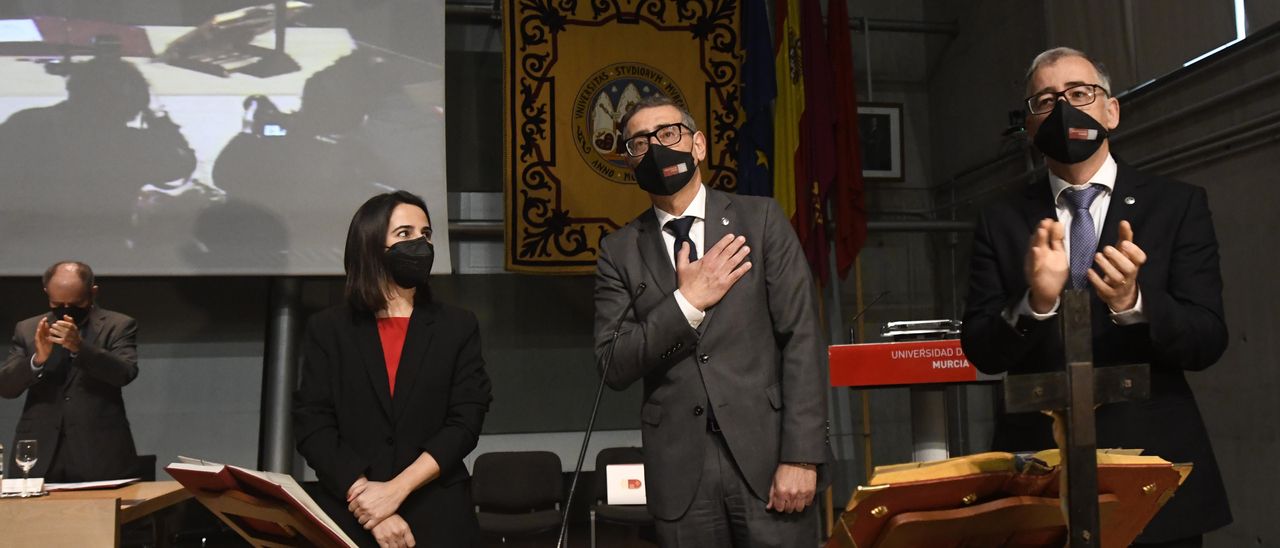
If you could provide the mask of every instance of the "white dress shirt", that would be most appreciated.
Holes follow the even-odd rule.
[[[675,264],[675,254],[674,247],[676,240],[675,234],[665,228],[667,222],[677,218],[694,217],[689,236],[697,250],[699,259],[707,249],[704,245],[705,223],[705,216],[707,193],[705,185],[700,185],[697,193],[692,201],[686,209],[678,215],[667,212],[656,206],[653,206],[668,256],[674,270]],[[678,288],[674,294],[676,300],[690,326],[696,330],[705,317],[705,311],[699,310],[686,299]]]
[[[1088,209],[1094,224],[1094,234],[1100,237],[1103,225],[1112,200],[1117,174],[1117,164],[1109,153],[1101,167],[1090,177],[1088,182],[1082,185],[1073,185],[1049,171],[1049,182],[1054,198],[1058,221],[1065,226],[1064,251],[1069,258],[1071,245],[1070,230],[1074,212],[1062,195],[1067,190],[1081,190],[1090,185],[1099,185],[1105,188],[1093,201]],[[1012,325],[1016,325],[1018,316],[1027,316],[1039,320],[1049,319],[1057,314],[1061,302],[1056,302],[1051,310],[1044,314],[1035,313],[1029,306],[1029,289],[1015,310],[1007,310],[1004,317]],[[1111,310],[1111,320],[1120,325],[1128,325],[1147,322],[1143,310],[1140,288],[1135,305],[1131,310],[1119,312]],[[1096,246],[1096,241],[1089,244]]]

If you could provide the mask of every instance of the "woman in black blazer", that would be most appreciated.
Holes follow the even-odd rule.
[[[361,546],[469,546],[475,543],[477,525],[469,490],[469,476],[462,459],[474,449],[491,399],[490,382],[484,370],[476,319],[471,312],[432,301],[427,282],[433,259],[430,220],[420,197],[402,191],[375,196],[362,205],[352,219],[345,247],[346,303],[313,315],[306,328],[301,385],[294,398],[294,416],[298,450],[316,472],[322,487],[312,494],[331,517]]]

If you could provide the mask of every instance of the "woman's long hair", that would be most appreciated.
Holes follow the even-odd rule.
[[[374,196],[361,205],[352,218],[347,235],[344,253],[344,268],[346,273],[345,296],[348,305],[354,310],[375,313],[387,307],[386,288],[392,279],[385,262],[386,235],[392,212],[400,204],[414,205],[426,212],[430,224],[430,215],[424,200],[420,196],[401,190]],[[431,301],[429,287],[424,286],[418,288],[415,297],[415,304]]]

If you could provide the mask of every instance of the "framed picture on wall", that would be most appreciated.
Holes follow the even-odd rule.
[[[902,110],[902,105],[897,103],[864,103],[858,105],[858,125],[862,156],[864,180],[904,181]]]

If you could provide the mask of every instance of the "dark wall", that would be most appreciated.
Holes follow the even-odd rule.
[[[1280,27],[1274,27],[1226,50],[1220,57],[1175,74],[1150,89],[1121,99],[1122,124],[1116,138],[1116,153],[1144,167],[1206,188],[1220,246],[1229,347],[1219,363],[1206,371],[1188,375],[1206,422],[1227,487],[1236,523],[1209,537],[1208,546],[1280,546],[1280,524],[1274,518],[1274,487],[1280,484],[1280,470],[1257,464],[1259,455],[1271,455],[1280,449],[1280,366],[1280,346],[1275,335],[1280,331],[1280,286],[1274,274],[1280,266],[1280,257],[1266,236],[1280,230],[1280,217],[1274,214],[1274,205],[1280,202],[1280,187],[1273,182],[1280,142],[1280,75]]]

